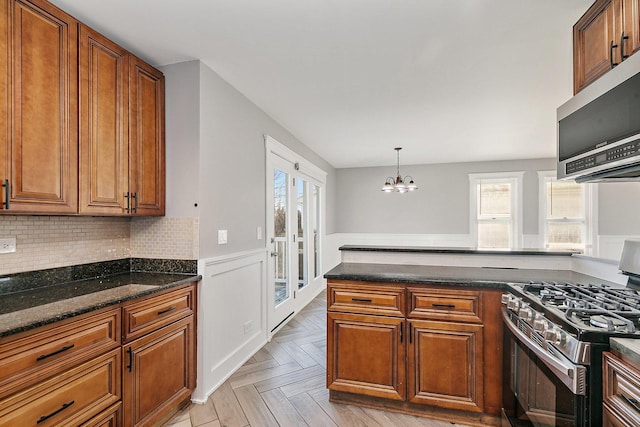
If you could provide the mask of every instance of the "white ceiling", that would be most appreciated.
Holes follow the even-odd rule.
[[[401,164],[416,164],[551,157],[555,156],[555,109],[572,95],[571,27],[594,0],[108,0],[52,0],[52,2],[153,64],[164,65],[198,58],[331,164],[338,168],[395,164],[394,146],[403,146]]]

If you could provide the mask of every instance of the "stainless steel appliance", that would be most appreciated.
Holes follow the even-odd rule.
[[[557,109],[558,125],[558,158],[557,173],[558,179],[574,179],[579,182],[624,181],[640,181],[640,58],[631,57],[584,89]]]
[[[503,425],[520,426],[601,426],[602,420],[602,352],[608,350],[610,337],[629,337],[640,338],[640,290],[633,285],[618,287],[595,283],[558,283],[538,282],[527,284],[511,284],[509,293],[504,294],[502,312],[505,325],[504,350]],[[640,270],[640,242],[626,242],[620,268],[631,276],[630,282],[636,283]]]

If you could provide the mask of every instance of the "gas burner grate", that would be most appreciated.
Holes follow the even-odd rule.
[[[538,296],[543,305],[550,305],[564,311],[566,318],[571,321],[577,319],[589,325],[602,328],[611,331],[619,331],[636,332],[635,322],[640,319],[640,293],[630,289],[616,289],[603,284],[598,285],[574,283],[542,282],[538,283],[531,283],[523,287],[524,291]],[[598,316],[594,321],[590,320],[592,316]]]

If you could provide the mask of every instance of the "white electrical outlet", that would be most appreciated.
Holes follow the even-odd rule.
[[[245,334],[249,333],[252,329],[253,328],[253,324],[252,320],[250,320],[245,323],[244,324],[244,334]]]
[[[16,251],[16,238],[1,238],[0,241],[0,253],[15,253]]]
[[[226,230],[218,230],[218,244],[227,244],[228,240],[228,231]]]

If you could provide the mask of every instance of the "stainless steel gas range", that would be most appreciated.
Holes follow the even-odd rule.
[[[640,277],[640,242],[626,242],[620,267],[630,278],[627,287],[618,287],[596,283],[536,282],[510,285],[510,292],[502,296],[502,312],[505,324],[503,406],[503,425],[520,426],[600,426],[602,422],[602,352],[608,350],[610,337],[640,337],[640,286],[636,287]]]

